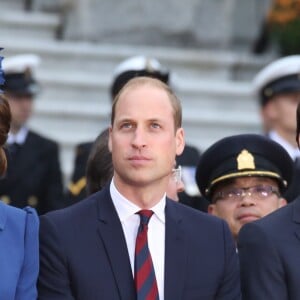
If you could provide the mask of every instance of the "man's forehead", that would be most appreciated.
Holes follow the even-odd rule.
[[[245,177],[240,177],[232,179],[229,183],[228,181],[228,185],[232,185],[239,186],[243,187],[243,185],[251,183],[256,183],[260,184],[265,183],[272,183],[277,184],[277,181],[274,179],[268,177],[262,176],[249,176]]]
[[[124,114],[125,112],[129,115],[133,114],[137,111],[142,108],[144,115],[151,114],[152,112],[157,114],[159,112],[163,109],[172,111],[173,110],[171,102],[167,94],[160,90],[150,90],[147,92],[143,90],[131,90],[127,91],[124,91],[124,94],[121,94],[119,99],[116,105],[116,115],[120,113]]]

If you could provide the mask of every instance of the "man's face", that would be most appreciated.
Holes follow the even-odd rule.
[[[156,186],[158,182],[165,191],[167,186],[174,163],[175,156],[183,152],[184,144],[184,136],[182,128],[175,130],[174,123],[173,110],[167,93],[161,88],[145,84],[141,86],[130,87],[121,95],[116,107],[114,122],[110,131],[109,147],[112,152],[112,156],[114,167],[114,177],[117,184],[143,187],[151,185]]]
[[[272,193],[266,197],[258,197],[254,195],[250,195],[250,191],[246,188],[255,187],[272,187],[275,191],[279,191],[278,185],[276,181],[270,178],[264,177],[240,177],[229,182],[218,186],[216,188],[212,195],[212,202],[216,201],[215,203],[209,205],[208,212],[225,220],[228,222],[230,229],[235,238],[237,237],[239,231],[244,224],[254,221],[263,217],[286,204],[286,200],[280,197],[276,192]],[[232,191],[240,188],[246,189],[243,196],[238,198],[229,196],[222,198],[216,197],[219,195],[228,195]]]
[[[268,102],[268,107],[264,109],[268,112],[269,118],[274,127],[278,130],[290,134],[295,134],[296,130],[296,113],[297,107],[300,102],[300,95],[299,91],[294,93],[291,93],[278,95]]]
[[[9,103],[11,111],[12,117],[12,128],[18,128],[18,129],[24,125],[28,120],[32,114],[33,106],[33,98],[30,96],[21,96],[8,93],[7,96]]]

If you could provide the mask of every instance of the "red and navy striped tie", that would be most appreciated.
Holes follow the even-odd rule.
[[[138,231],[136,240],[135,253],[135,283],[137,295],[137,300],[159,300],[158,290],[157,285],[154,269],[151,256],[148,245],[147,233],[148,229],[148,223],[150,219],[154,212],[150,210],[142,210],[136,213],[140,215],[140,225]]]

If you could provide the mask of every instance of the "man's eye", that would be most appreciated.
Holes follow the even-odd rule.
[[[266,191],[266,190],[264,186],[257,186],[253,188],[253,191],[256,192],[261,193]]]
[[[153,123],[152,122],[151,127],[156,128],[160,128],[161,126],[157,123]]]
[[[130,123],[122,123],[121,126],[121,128],[125,128],[125,129],[133,127],[132,126],[132,124]]]
[[[238,198],[241,194],[242,196],[243,191],[242,191],[238,189],[233,189],[235,190],[228,191],[228,197],[233,197],[238,196]]]

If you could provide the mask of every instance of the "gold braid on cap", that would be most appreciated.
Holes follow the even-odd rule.
[[[236,159],[237,161],[237,169],[241,171],[239,172],[235,172],[231,173],[218,177],[211,181],[211,182],[209,186],[205,191],[206,196],[207,195],[209,194],[212,187],[217,183],[224,180],[238,177],[255,176],[264,176],[279,179],[286,188],[287,184],[287,181],[283,180],[279,174],[274,172],[268,171],[263,171],[255,170],[256,168],[255,164],[254,157],[248,150],[244,149],[238,154],[238,155]],[[248,170],[246,171],[242,171],[243,170]]]

